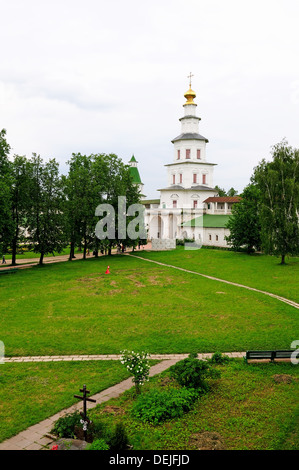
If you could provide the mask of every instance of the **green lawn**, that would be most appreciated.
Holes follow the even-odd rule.
[[[85,261],[59,263],[17,271],[12,274],[0,276],[0,340],[4,342],[6,356],[85,354],[118,354],[122,349],[145,350],[151,353],[171,353],[244,351],[248,349],[289,349],[292,341],[298,339],[298,310],[268,296],[127,256],[115,256],[109,257],[91,258]],[[157,428],[142,426],[129,420],[132,437],[137,448],[174,449],[188,449],[191,434],[205,430],[218,432],[224,437],[228,449],[298,448],[298,434],[294,431],[296,424],[298,396],[297,382],[290,384],[275,384],[272,376],[276,373],[298,374],[298,368],[289,364],[244,365],[242,361],[234,361],[222,369],[222,378],[215,390],[200,400],[192,412],[175,422]],[[127,372],[119,362],[89,362],[19,363],[2,365],[0,377],[0,441],[9,437],[74,403],[73,395],[84,382],[94,394],[127,377]],[[291,259],[286,266],[280,266],[277,258],[259,255],[254,256],[226,251],[204,249],[191,252],[180,248],[172,252],[135,252],[140,256],[269,291],[298,301],[297,287],[299,259]],[[104,274],[109,263],[110,275]]]
[[[86,384],[92,395],[97,393],[129,377],[125,368],[117,361],[88,361],[80,362],[74,361],[70,362],[28,363],[15,363],[0,365],[0,442],[18,433],[32,425],[37,423],[78,402],[72,395],[79,393],[79,389]]]
[[[141,252],[136,251],[136,255],[198,272],[252,287],[286,297],[287,298],[299,302],[299,258],[286,258],[286,265],[280,265],[280,258],[259,254],[248,255],[244,253],[221,250],[203,248],[198,250],[187,250],[182,247],[177,247],[177,249],[172,251],[156,252]]]
[[[299,323],[298,310],[270,297],[243,289],[126,256],[115,256],[70,263],[60,263],[20,271],[0,278],[0,302],[1,307],[0,338],[5,344],[6,356],[65,354],[106,354],[119,353],[121,349],[147,350],[151,353],[188,353],[194,349],[198,352],[229,351],[243,351],[247,349],[288,348],[297,337]],[[228,278],[238,277],[232,268],[239,259],[235,253],[210,250],[199,250],[195,257],[205,256],[205,262],[199,266],[208,265],[207,256],[218,269],[214,274],[224,277],[224,269]],[[198,260],[182,249],[171,253],[149,253],[144,256],[182,265],[188,269],[195,269]],[[240,260],[244,274],[242,281],[249,284],[251,269],[255,260],[264,259],[267,267],[268,259],[241,255]],[[276,266],[285,274],[286,284],[292,285],[298,265],[295,263],[286,267]],[[226,256],[232,270],[223,267]],[[111,275],[104,274],[109,263]],[[287,285],[280,288],[286,296]],[[270,282],[264,288],[272,288],[274,284]],[[257,276],[251,283],[257,282]]]
[[[178,419],[170,420],[158,425],[146,424],[131,416],[130,411],[134,401],[134,396],[131,391],[126,392],[120,397],[100,405],[90,412],[94,422],[101,421],[112,427],[118,419],[123,422],[134,450],[197,450],[195,436],[204,432],[210,432],[220,434],[226,450],[299,450],[299,409],[298,405],[299,389],[299,367],[291,364],[252,364],[248,365],[241,360],[233,360],[228,365],[216,366],[221,372],[221,377],[212,387],[211,391],[201,397],[195,404],[193,409]],[[165,385],[165,378],[168,374],[167,370],[162,375],[163,379],[155,376],[144,388],[142,393],[146,393],[151,387],[162,387],[163,391],[169,385]],[[291,383],[275,383],[274,375],[286,375],[291,377]],[[102,413],[103,409],[111,406],[120,408],[125,412],[116,414]]]

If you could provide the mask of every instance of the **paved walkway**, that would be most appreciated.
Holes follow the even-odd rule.
[[[11,260],[8,259],[6,265],[1,265],[0,271],[4,271],[12,269],[20,269],[18,268],[24,269],[29,268],[38,264],[39,262],[39,257],[34,258],[17,259],[17,265],[15,266],[8,264]],[[53,263],[69,261],[69,255],[58,255],[52,256],[44,257],[43,262],[45,264],[51,264]],[[146,244],[139,249],[136,247],[134,252],[137,252],[145,250],[151,250],[151,243]],[[81,253],[76,253],[72,261],[81,260],[83,259],[83,252]],[[132,249],[128,249],[123,253],[126,254],[132,252]],[[90,259],[94,257],[92,254],[86,256],[86,259]],[[113,248],[112,253],[117,255],[117,250]],[[102,255],[99,251],[99,257],[106,256],[108,255]]]
[[[30,362],[44,362],[67,361],[80,361],[103,360],[120,360],[122,355],[55,355],[53,356],[39,356],[5,357],[4,360],[5,363]],[[165,361],[170,360],[181,360],[189,356],[187,354],[152,354],[149,359],[156,360],[161,360]],[[245,356],[247,352],[229,352],[224,354],[232,358],[241,358]],[[201,360],[206,359],[211,357],[213,353],[198,353],[198,358]]]
[[[0,450],[47,450],[51,448],[57,438],[51,434],[51,430],[55,422],[62,416],[82,409],[82,403],[81,401],[67,409],[61,411],[37,424],[32,426],[13,437],[5,441],[0,444]],[[18,357],[5,358],[5,362],[32,362],[90,360],[120,360],[120,355],[101,355],[77,356],[44,356]],[[132,378],[129,378],[89,398],[96,399],[96,403],[88,403],[88,410],[99,404],[107,401],[118,396],[133,386]],[[162,372],[180,360],[188,357],[188,354],[176,354],[172,355],[151,355],[150,359],[160,359],[161,362],[151,367],[149,376],[153,376]],[[243,357],[246,353],[235,352],[230,353],[224,353],[230,357]],[[212,357],[212,353],[198,354],[198,359],[204,359]]]
[[[231,285],[239,287],[266,295],[274,298],[287,304],[299,309],[299,304],[291,300],[266,291],[264,291],[251,287],[237,283],[218,278],[183,268],[152,260],[141,257],[136,255],[132,255],[128,254],[128,256],[134,257],[139,259],[145,261],[157,264],[162,266],[171,268],[179,270],[185,272],[193,274],[213,280]]]

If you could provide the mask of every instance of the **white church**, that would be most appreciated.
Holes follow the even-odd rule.
[[[199,134],[199,122],[201,118],[196,115],[196,109],[197,105],[194,101],[196,94],[191,88],[191,73],[189,89],[184,95],[186,101],[183,106],[185,114],[179,119],[181,123],[181,133],[171,141],[173,145],[173,161],[166,165],[168,175],[165,187],[158,189],[160,193],[160,199],[148,200],[143,198],[145,224],[148,232],[148,238],[152,243],[152,249],[166,249],[175,248],[177,239],[195,241],[200,245],[228,247],[225,237],[230,233],[226,226],[231,214],[232,205],[240,200],[240,197],[219,197],[217,190],[213,187],[213,175],[215,164],[207,160],[206,150],[207,138]],[[130,163],[132,175],[135,183],[139,185],[140,192],[143,196],[143,187],[137,166],[137,161],[133,155]]]

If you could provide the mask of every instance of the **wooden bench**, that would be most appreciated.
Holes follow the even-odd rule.
[[[268,362],[290,362],[291,360],[291,356],[294,351],[295,350],[267,350],[263,351],[248,351],[246,352],[246,356],[245,358],[247,363]]]

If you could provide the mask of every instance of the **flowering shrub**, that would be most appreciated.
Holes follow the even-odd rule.
[[[148,381],[149,371],[150,367],[148,357],[148,353],[144,352],[139,353],[125,350],[121,352],[122,356],[121,359],[121,363],[126,366],[127,370],[133,375],[133,382],[135,383],[136,393],[140,393],[140,387],[145,383],[143,382]]]

